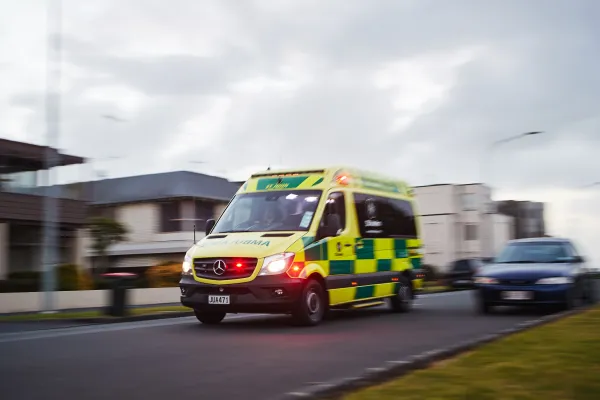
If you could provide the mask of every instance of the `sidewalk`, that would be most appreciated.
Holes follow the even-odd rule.
[[[5,330],[1,327],[8,324],[29,325],[62,325],[63,328],[65,324],[93,324],[106,323],[129,322],[181,317],[193,316],[193,311],[179,303],[169,303],[165,304],[157,304],[138,306],[131,306],[127,307],[128,315],[121,317],[115,317],[104,315],[104,309],[93,308],[57,310],[55,313],[22,313],[0,314],[0,330]]]

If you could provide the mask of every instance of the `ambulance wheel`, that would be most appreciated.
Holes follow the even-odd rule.
[[[195,315],[198,320],[203,324],[212,325],[220,323],[225,317],[227,313],[218,311],[208,312],[204,311],[194,310]]]
[[[322,285],[316,279],[310,279],[304,287],[301,295],[299,301],[292,312],[292,317],[295,323],[301,326],[314,326],[319,324],[324,318],[327,306],[325,291]]]
[[[404,277],[400,277],[398,283],[396,287],[396,292],[394,296],[390,298],[391,308],[393,312],[398,313],[404,313],[408,312],[412,309],[413,303],[413,293],[411,283],[409,280]]]

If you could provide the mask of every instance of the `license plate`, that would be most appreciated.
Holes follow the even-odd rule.
[[[208,303],[211,304],[217,304],[226,305],[230,304],[230,296],[228,295],[209,295],[208,298]]]
[[[506,291],[502,293],[503,298],[507,300],[528,300],[532,298],[532,293],[528,291]]]

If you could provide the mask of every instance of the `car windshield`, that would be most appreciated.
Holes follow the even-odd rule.
[[[311,225],[322,191],[298,190],[300,191],[283,191],[261,192],[236,195],[214,228],[212,233],[250,232],[295,231],[307,231]]]
[[[522,264],[541,263],[550,263],[571,262],[573,258],[569,254],[565,245],[559,242],[524,242],[520,243],[512,243],[506,246],[495,260],[495,263],[518,263]]]

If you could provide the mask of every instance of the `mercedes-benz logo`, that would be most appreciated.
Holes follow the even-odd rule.
[[[226,270],[227,267],[225,262],[222,260],[218,260],[214,262],[213,266],[213,270],[215,274],[220,276],[224,274]]]

